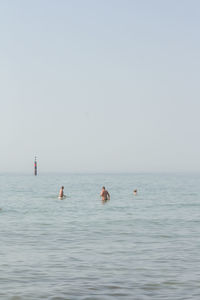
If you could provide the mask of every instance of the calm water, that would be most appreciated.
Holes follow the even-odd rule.
[[[154,175],[150,174],[120,175],[47,175],[38,176],[6,175],[0,175],[0,299],[10,299],[15,300],[26,299],[85,299],[89,300],[133,299],[137,300],[144,299],[200,299],[200,175]],[[111,195],[111,200],[103,205],[99,196],[102,185],[106,185]],[[69,198],[58,201],[57,194],[61,185],[65,185],[65,191]],[[136,187],[139,192],[135,197],[132,192]]]

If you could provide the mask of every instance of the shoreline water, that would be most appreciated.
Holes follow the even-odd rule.
[[[170,175],[145,175],[139,176],[135,174],[119,175],[76,175],[51,174],[38,176],[36,180],[30,176],[19,176],[5,175],[1,177],[0,186],[0,234],[1,238],[0,261],[0,299],[11,299],[15,297],[22,299],[88,299],[171,299],[178,299],[191,298],[197,300],[200,289],[197,283],[199,278],[197,266],[199,257],[200,215],[199,211],[200,203],[200,177],[186,174],[182,176]],[[112,199],[102,206],[99,194],[103,183],[108,188]],[[61,184],[65,185],[66,194],[70,193],[70,198],[62,201],[57,199],[57,192]],[[137,197],[132,194],[133,187],[137,187],[138,191]]]

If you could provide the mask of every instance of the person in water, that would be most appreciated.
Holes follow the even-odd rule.
[[[136,188],[133,192],[134,195],[137,195],[137,190]]]
[[[64,195],[64,187],[63,185],[60,189],[59,194],[59,196],[61,199]]]
[[[108,191],[106,190],[104,186],[103,185],[102,190],[100,196],[102,197],[102,201],[105,201],[110,200],[110,195]]]

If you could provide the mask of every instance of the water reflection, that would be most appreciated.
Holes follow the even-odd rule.
[[[103,205],[104,205],[111,200],[109,199],[103,199],[101,200]]]

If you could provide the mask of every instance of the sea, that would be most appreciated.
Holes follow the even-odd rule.
[[[0,174],[0,299],[7,300],[32,300],[39,299],[62,300],[112,300],[117,299],[126,300],[169,300],[200,299],[200,174],[162,174],[140,173],[138,174],[40,174],[36,176],[29,174]],[[101,189],[104,184],[111,196],[110,201],[102,202],[100,196]],[[58,199],[59,188],[63,185],[67,198],[62,200]],[[138,195],[133,194],[134,189],[138,189]]]

